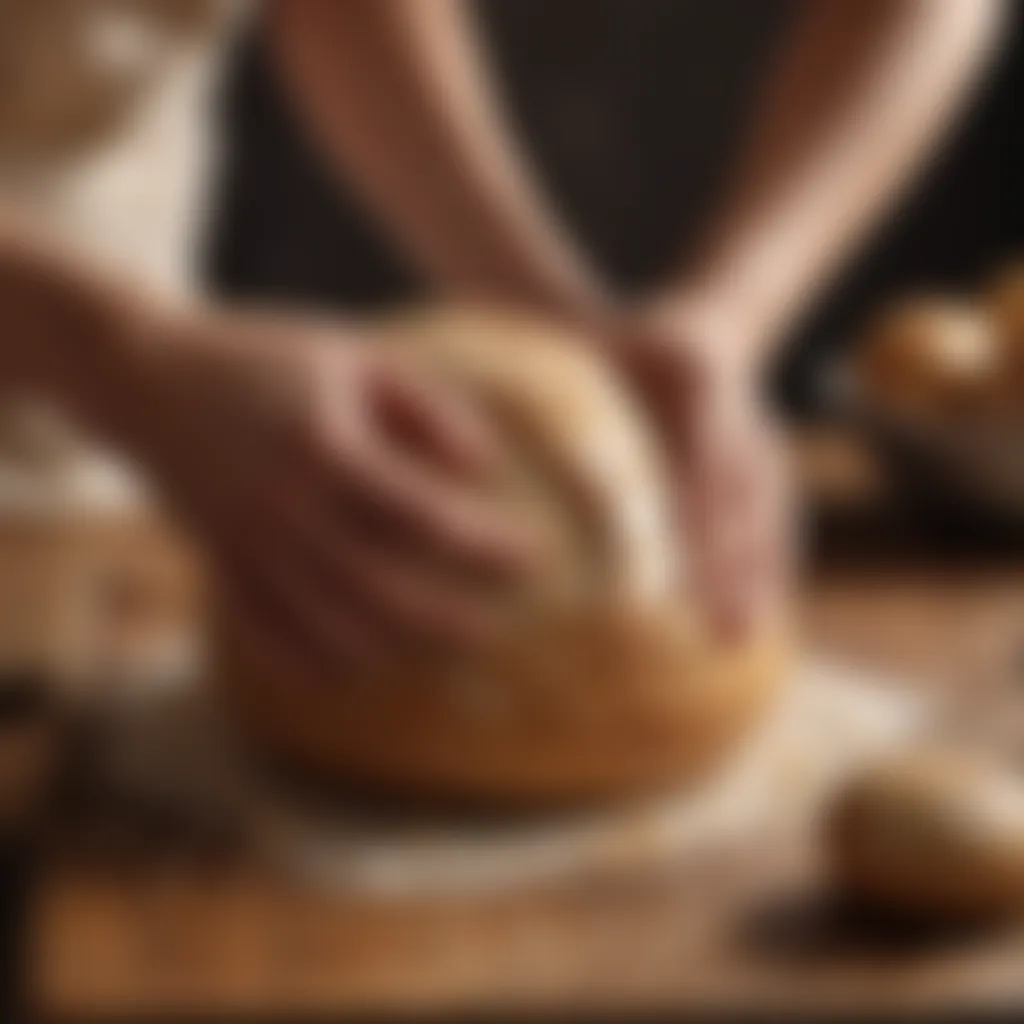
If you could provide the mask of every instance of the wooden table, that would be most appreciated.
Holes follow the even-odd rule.
[[[203,852],[168,849],[157,837],[140,851],[52,850],[39,861],[27,916],[27,990],[36,1015],[44,1019],[90,1020],[272,1017],[289,1020],[321,1014],[460,1013],[526,1010],[579,1016],[718,1008],[796,1010],[911,1010],[1024,1003],[1024,930],[966,934],[898,930],[851,918],[831,902],[811,843],[786,840],[737,851],[707,864],[654,871],[598,887],[568,882],[527,893],[397,901],[323,894],[283,880],[233,848]],[[814,646],[900,671],[959,696],[968,695],[966,721],[1024,752],[1024,556],[984,551],[953,563],[890,536],[873,560],[844,542],[822,555],[808,585],[805,620]],[[848,526],[837,523],[837,536],[849,537]]]

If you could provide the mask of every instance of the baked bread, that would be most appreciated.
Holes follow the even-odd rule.
[[[932,748],[909,752],[875,766],[850,780],[839,796],[827,821],[828,848],[836,879],[850,893],[881,908],[935,918],[979,918],[1024,912],[1024,782],[1007,768],[957,750]]]
[[[389,321],[384,333],[396,350],[483,407],[505,443],[508,470],[491,484],[495,496],[540,530],[548,543],[542,569],[513,594],[502,594],[505,627],[489,646],[472,655],[419,657],[378,677],[303,680],[301,700],[261,681],[263,669],[255,655],[224,634],[219,641],[220,677],[236,717],[262,747],[329,780],[435,797],[518,802],[589,799],[658,786],[704,771],[726,754],[762,714],[785,675],[787,647],[781,628],[769,625],[745,642],[730,646],[709,636],[685,599],[685,565],[670,515],[668,490],[655,438],[618,379],[569,333],[517,315],[450,309],[414,314]]]
[[[933,419],[989,411],[999,402],[1003,350],[986,312],[967,303],[949,299],[927,297],[909,300],[884,312],[869,329],[857,362],[858,379],[870,397],[894,413]]]

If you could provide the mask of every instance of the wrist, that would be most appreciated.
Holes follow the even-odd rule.
[[[664,337],[676,339],[691,359],[698,361],[718,376],[731,378],[752,377],[758,373],[765,346],[764,337],[743,303],[702,290],[679,290],[654,294],[645,301],[639,313],[642,322],[654,328]]]
[[[786,234],[764,232],[755,238],[747,238],[728,247],[708,250],[667,288],[654,296],[654,304],[687,310],[719,327],[723,334],[733,337],[752,363],[761,365],[768,359],[806,303],[808,288],[800,283],[806,280],[807,259],[799,255],[798,241],[791,231]]]

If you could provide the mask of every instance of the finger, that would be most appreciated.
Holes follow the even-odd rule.
[[[372,636],[375,646],[390,650],[424,641],[463,646],[483,642],[489,630],[490,620],[477,595],[470,594],[468,586],[452,583],[450,574],[432,573],[409,558],[398,557],[379,541],[360,533],[351,521],[329,519],[327,502],[318,500],[293,476],[290,486],[277,491],[277,510],[299,549],[292,571],[295,576],[301,571],[307,587],[319,596],[318,606],[329,609],[332,619],[322,623],[324,613],[312,608],[310,626],[340,630],[340,639],[347,644]],[[356,651],[364,659],[372,650]],[[298,580],[291,580],[291,587],[298,592]],[[358,619],[359,628],[350,623]]]
[[[732,441],[730,434],[732,427],[721,407],[710,407],[699,401],[691,405],[675,408],[672,414],[671,424],[676,510],[682,529],[704,529],[712,518],[722,489],[723,467],[731,457],[730,452]]]
[[[329,594],[317,587],[315,577],[303,571],[301,547],[291,555],[282,547],[269,548],[265,539],[274,535],[272,522],[242,524],[221,541],[218,562],[224,585],[245,596],[247,604],[259,606],[276,631],[290,638],[290,643],[299,648],[307,649],[324,670],[341,674],[349,666],[368,667],[380,663],[386,655],[387,643],[358,612],[356,607],[337,593]],[[277,536],[284,534],[290,524],[278,523]]]
[[[757,568],[747,556],[748,552],[738,545],[723,543],[716,537],[707,539],[699,561],[699,574],[697,582],[698,599],[712,628],[717,632],[731,636],[741,635],[746,631],[753,573]]]
[[[498,507],[495,501],[443,482],[421,468],[394,457],[393,453],[367,447],[349,459],[346,467],[348,488],[341,495],[348,513],[364,510],[390,524],[395,534],[404,538],[410,547],[421,547],[444,562],[454,562],[470,569],[502,574],[516,573],[528,567],[534,553],[532,543],[524,528]]]
[[[699,594],[709,622],[716,631],[734,638],[741,638],[748,633],[766,596],[769,548],[758,535],[756,524],[734,515],[727,529],[708,541],[701,564]]]
[[[508,574],[520,571],[529,564],[533,548],[525,531],[493,502],[430,470],[408,452],[403,455],[373,421],[372,409],[362,409],[364,395],[345,410],[333,410],[328,420],[318,426],[303,461],[318,478],[333,481],[334,499],[344,517],[359,516],[379,526],[386,523],[407,546],[425,548],[445,560],[474,569]]]
[[[761,550],[768,533],[764,520],[771,515],[770,498],[762,479],[762,469],[752,448],[716,438],[716,447],[698,453],[693,466],[690,493],[690,533],[697,595],[713,628],[733,636],[743,635],[749,627],[761,585],[760,575],[763,570]]]
[[[745,555],[745,563],[739,571],[743,582],[736,599],[740,606],[740,612],[746,629],[754,628],[759,623],[778,619],[784,608],[790,584],[791,561],[787,555],[783,537],[778,530],[765,531],[760,537],[755,537]]]
[[[723,556],[714,569],[716,577],[712,585],[715,589],[710,604],[717,626],[733,637],[746,636],[778,600],[777,572],[779,564],[775,538],[764,529],[764,524],[756,522],[744,525],[735,546]]]
[[[734,632],[744,633],[765,617],[776,613],[788,588],[793,564],[791,519],[784,480],[775,467],[775,460],[771,452],[760,454],[751,449],[749,461],[733,495],[739,499],[726,505],[721,514],[726,526],[717,546],[712,548],[712,565],[708,568],[709,586],[713,591],[709,599],[714,614]]]
[[[782,459],[777,459],[768,487],[769,503],[763,526],[763,544],[765,552],[766,602],[778,610],[785,604],[792,591],[799,558],[799,527],[797,513],[788,481],[788,470]]]
[[[377,622],[392,635],[415,644],[425,642],[462,647],[483,644],[494,630],[494,615],[487,610],[481,594],[473,594],[465,584],[455,584],[440,571],[431,572],[424,567],[417,568],[409,560],[397,558],[383,547],[346,533],[334,537],[328,551],[335,567]]]
[[[376,411],[381,415],[384,425],[390,428],[395,438],[459,474],[481,475],[494,467],[499,447],[497,438],[484,417],[470,407],[468,403],[451,389],[442,395],[438,390],[437,384],[410,370],[389,367],[387,372],[380,374],[376,383]]]

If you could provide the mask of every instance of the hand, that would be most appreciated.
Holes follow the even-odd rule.
[[[754,391],[754,376],[743,359],[737,329],[683,304],[653,308],[628,320],[614,332],[613,355],[658,424],[669,454],[680,525],[687,535],[692,584],[713,627],[732,635],[744,632],[761,616],[770,613],[786,586],[790,560],[789,512],[781,450]]]
[[[226,592],[227,610],[254,642],[323,658],[333,667],[379,661],[406,645],[474,643],[486,629],[470,586],[522,570],[529,557],[522,536],[478,495],[496,451],[483,424],[450,396],[440,394],[357,330],[254,319],[207,320],[178,329],[156,347],[145,397],[145,458],[169,496],[208,551]]]

